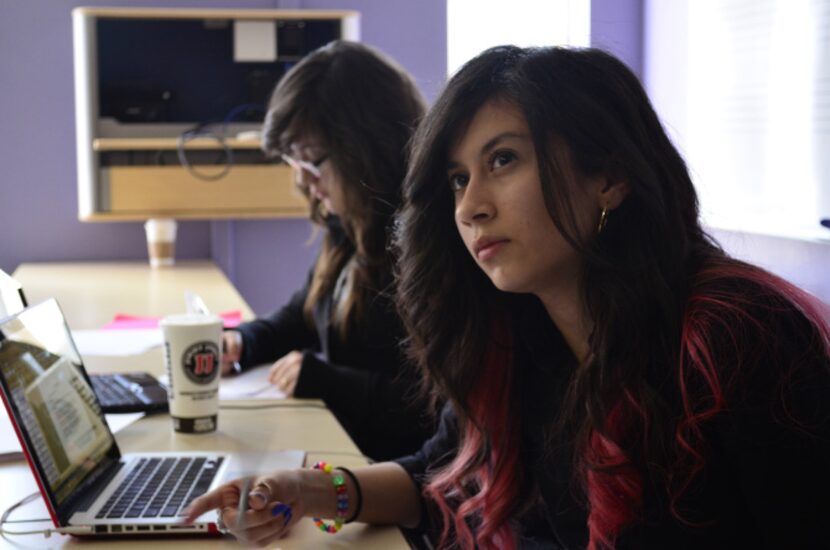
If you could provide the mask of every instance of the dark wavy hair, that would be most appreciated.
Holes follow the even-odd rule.
[[[304,310],[309,323],[315,304],[334,288],[340,273],[352,259],[352,291],[338,309],[341,313],[332,320],[343,334],[359,318],[369,292],[382,290],[390,281],[391,261],[388,251],[388,232],[393,214],[400,204],[402,182],[406,172],[408,145],[414,130],[424,113],[424,101],[412,79],[397,63],[371,47],[356,42],[334,41],[307,55],[281,79],[272,95],[263,130],[263,149],[272,156],[288,153],[290,145],[297,140],[313,138],[328,152],[328,161],[339,176],[343,185],[347,211],[338,217],[348,239],[332,239],[318,200],[304,191],[310,202],[310,219],[326,231]]]
[[[557,421],[548,432],[574,442],[574,469],[587,511],[591,547],[612,546],[617,535],[641,516],[644,478],[657,480],[678,521],[687,521],[676,504],[704,463],[702,424],[723,408],[728,385],[712,355],[707,333],[720,327],[699,308],[715,305],[729,312],[729,296],[719,301],[700,298],[712,289],[711,281],[731,277],[751,281],[753,289],[771,289],[767,294],[783,295],[823,331],[819,352],[827,353],[827,330],[799,291],[764,271],[727,257],[701,228],[697,196],[684,162],[664,131],[637,77],[616,57],[595,49],[501,47],[491,48],[466,64],[450,81],[416,132],[396,233],[399,308],[409,334],[409,349],[435,394],[449,398],[457,411],[462,442],[454,462],[436,473],[426,490],[444,512],[444,542],[452,530],[462,546],[474,545],[470,524],[476,525],[475,543],[483,547],[512,547],[510,517],[531,505],[534,496],[518,458],[519,394],[511,373],[510,336],[502,329],[519,297],[498,291],[467,252],[454,223],[454,198],[447,180],[448,155],[483,104],[497,100],[515,108],[525,117],[533,141],[546,208],[559,231],[581,257],[580,295],[593,323],[588,356],[572,373]],[[581,235],[571,197],[573,186],[561,184],[600,175],[629,184],[630,192],[598,235]],[[747,324],[757,323],[750,316],[732,315],[728,317]]]

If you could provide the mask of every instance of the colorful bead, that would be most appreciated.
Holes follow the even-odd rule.
[[[332,479],[336,494],[337,502],[337,511],[333,523],[328,524],[320,518],[312,518],[315,525],[323,532],[334,534],[338,532],[342,527],[344,523],[349,504],[347,488],[342,474],[334,474]],[[315,464],[313,468],[323,471],[329,474],[333,472],[333,467],[322,461]]]

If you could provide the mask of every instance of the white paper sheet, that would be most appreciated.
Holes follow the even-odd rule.
[[[244,400],[259,399],[264,400],[285,399],[287,395],[269,382],[268,377],[269,370],[268,366],[265,365],[249,369],[237,375],[220,379],[219,395],[221,400]]]
[[[132,356],[142,354],[155,347],[163,345],[163,336],[161,330],[157,328],[149,329],[115,330],[72,330],[72,336],[81,356]]]
[[[115,434],[146,415],[142,412],[136,412],[132,413],[105,414],[107,423],[112,433]]]
[[[241,374],[220,378],[219,391],[220,401],[250,400],[266,400],[285,399],[287,395],[268,381],[268,375],[269,369],[267,365],[263,365],[246,370]],[[165,374],[158,378],[163,384],[167,385],[169,377]]]

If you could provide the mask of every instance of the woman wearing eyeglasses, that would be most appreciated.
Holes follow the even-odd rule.
[[[297,187],[309,198],[311,221],[323,230],[322,247],[304,287],[296,292],[287,304],[270,315],[225,332],[222,374],[230,374],[236,361],[244,368],[271,363],[269,380],[291,397],[322,398],[364,454],[379,461],[413,452],[433,432],[422,401],[416,401],[418,380],[398,347],[404,331],[392,300],[392,261],[386,249],[392,215],[401,201],[401,184],[406,172],[407,144],[424,110],[423,100],[411,78],[395,63],[375,50],[357,43],[334,42],[308,55],[283,77],[273,94],[263,128],[264,150],[294,167]]]

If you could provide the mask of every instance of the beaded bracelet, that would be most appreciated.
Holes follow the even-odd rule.
[[[346,524],[352,523],[358,516],[362,508],[362,504],[363,500],[361,486],[353,472],[345,467],[339,466],[334,469],[340,470],[350,478],[354,486],[357,499],[352,515],[348,519],[344,520]]]
[[[320,470],[332,475],[332,480],[335,488],[337,500],[337,509],[335,518],[333,523],[328,524],[320,518],[312,518],[313,521],[320,530],[327,533],[334,534],[341,530],[343,526],[348,508],[349,503],[347,489],[344,478],[341,474],[332,474],[333,469],[331,465],[321,461],[317,463],[312,468]]]

